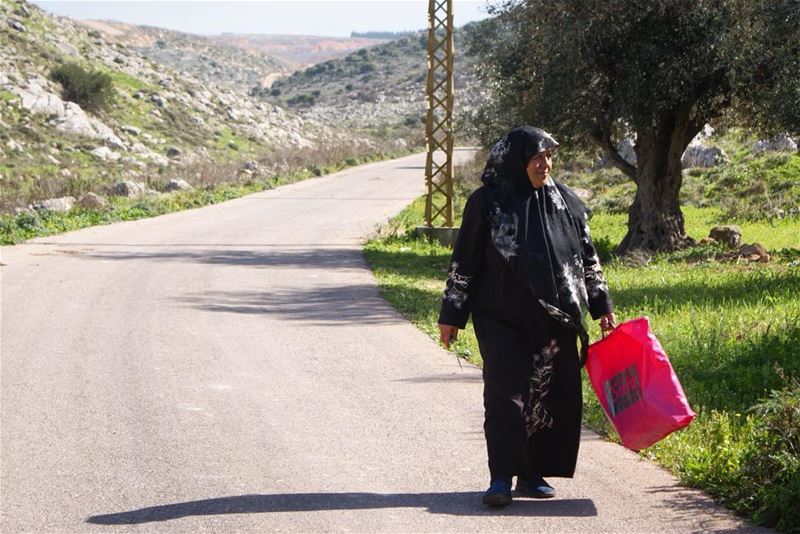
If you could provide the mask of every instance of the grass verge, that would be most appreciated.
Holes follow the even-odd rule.
[[[314,164],[264,179],[225,183],[214,182],[188,191],[150,195],[134,198],[111,197],[107,206],[99,209],[89,209],[75,208],[67,212],[56,212],[48,210],[26,211],[16,215],[0,213],[0,245],[12,245],[37,237],[47,236],[92,226],[144,218],[214,204],[312,177],[335,172],[345,168],[370,162],[400,157],[399,153],[375,153],[326,164]]]
[[[679,253],[659,255],[636,264],[613,258],[606,262],[605,269],[620,321],[647,314],[654,330],[664,346],[698,416],[693,424],[641,453],[673,471],[685,484],[703,489],[729,508],[756,521],[789,532],[800,532],[800,372],[800,251],[796,235],[800,235],[800,219],[785,219],[777,223],[750,221],[743,227],[745,241],[759,241],[774,253],[772,264],[756,264],[717,260],[721,251],[713,247],[700,247]],[[451,250],[413,236],[410,230],[422,221],[424,204],[420,198],[390,223],[381,236],[366,243],[364,251],[386,299],[422,330],[438,340],[436,321]],[[590,223],[596,241],[611,251],[625,233],[625,216],[598,212]],[[584,376],[585,424],[614,440],[618,440]],[[720,214],[714,208],[685,209],[688,232],[703,238]],[[454,352],[480,366],[481,360],[471,323],[455,343]],[[593,325],[593,340],[599,336],[597,325]]]

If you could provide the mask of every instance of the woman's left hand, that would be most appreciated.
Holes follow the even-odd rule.
[[[599,320],[600,327],[603,333],[606,334],[610,333],[616,326],[616,318],[614,312],[601,316]]]

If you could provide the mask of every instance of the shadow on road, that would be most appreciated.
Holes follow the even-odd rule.
[[[269,315],[285,320],[309,322],[322,325],[326,325],[357,322],[363,324],[383,324],[404,322],[401,316],[396,312],[382,299],[374,286],[362,284],[327,287],[314,287],[299,289],[263,291],[209,291],[174,299],[178,303],[202,310],[228,313]]]
[[[388,494],[362,493],[314,493],[246,495],[216,498],[150,507],[124,512],[91,516],[85,522],[93,524],[112,525],[135,524],[170,520],[191,516],[255,513],[294,512],[307,512],[331,510],[352,510],[394,508],[426,508],[429,513],[465,516],[476,515],[536,516],[549,517],[588,517],[597,515],[596,507],[591,499],[571,499],[540,501],[526,500],[516,500],[512,506],[499,509],[489,509],[480,504],[481,492],[454,492],[450,493],[410,493]]]
[[[419,376],[400,379],[396,380],[398,382],[417,384],[434,383],[482,383],[483,378],[481,372],[462,372],[457,373],[441,374],[437,375]]]
[[[180,250],[175,248],[181,245],[168,245],[162,250],[127,252],[106,251],[80,255],[81,258],[110,261],[150,261],[183,262],[218,265],[243,266],[259,268],[270,268],[275,267],[290,268],[367,269],[368,266],[359,248],[315,248],[302,250],[280,249],[264,250],[234,249]]]

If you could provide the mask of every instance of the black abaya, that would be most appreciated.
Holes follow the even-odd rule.
[[[484,427],[492,479],[531,475],[573,477],[579,445],[582,406],[580,372],[582,359],[577,344],[579,336],[585,346],[587,338],[582,316],[586,308],[595,319],[613,310],[597,255],[588,233],[586,207],[569,188],[550,179],[541,189],[534,189],[524,172],[528,159],[551,138],[540,130],[528,127],[515,130],[494,147],[483,177],[485,184],[469,197],[452,258],[438,323],[464,328],[471,312],[483,361],[485,421]]]

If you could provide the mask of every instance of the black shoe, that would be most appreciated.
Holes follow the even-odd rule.
[[[522,477],[518,477],[515,492],[521,496],[540,499],[555,497],[556,493],[555,489],[551,486],[539,475],[531,475],[533,476]]]
[[[511,487],[511,483],[510,479],[497,479],[491,481],[490,486],[483,496],[482,500],[483,504],[494,507],[500,507],[509,505],[512,501]]]

